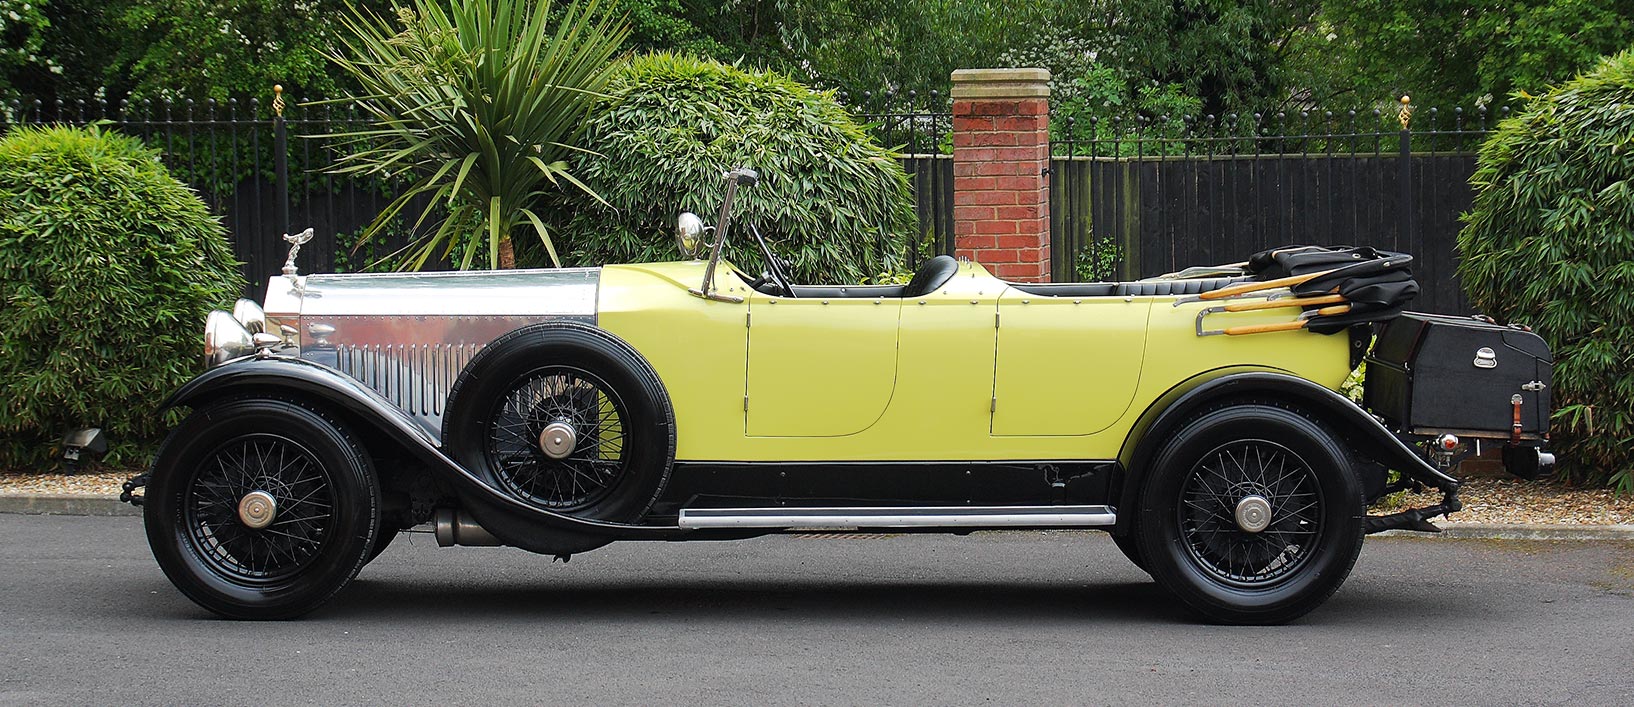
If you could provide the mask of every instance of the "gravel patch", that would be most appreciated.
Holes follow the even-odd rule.
[[[1619,496],[1610,490],[1578,488],[1545,481],[1532,482],[1506,477],[1477,477],[1466,480],[1460,495],[1465,505],[1464,510],[1436,523],[1591,525],[1634,525],[1634,495]],[[118,496],[124,482],[139,471],[104,471],[71,475],[56,473],[28,473],[8,471],[0,473],[0,494],[85,495]],[[1371,511],[1376,514],[1436,504],[1441,495],[1433,490],[1422,494],[1399,493]]]
[[[30,473],[11,471],[0,472],[0,493],[10,494],[27,493],[35,494],[120,495],[124,481],[142,472],[138,471],[109,471],[89,472],[71,475],[59,473]]]
[[[1526,481],[1514,478],[1473,477],[1465,480],[1459,495],[1465,508],[1445,519],[1447,523],[1599,525],[1634,524],[1634,495],[1619,495],[1608,489],[1586,489],[1545,481]],[[1391,498],[1371,511],[1379,513],[1437,504],[1440,499],[1440,491],[1430,490],[1421,494],[1403,493]]]

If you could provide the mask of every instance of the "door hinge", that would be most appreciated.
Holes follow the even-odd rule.
[[[749,409],[749,396],[743,396],[743,410],[746,411]]]
[[[996,396],[993,396],[990,400],[990,413],[996,412]]]
[[[995,327],[996,329],[1000,327],[1000,313],[995,311]]]
[[[745,324],[746,328],[751,326],[752,312],[746,311],[745,316]]]
[[[1541,391],[1548,386],[1542,382],[1534,380],[1520,386],[1522,390],[1532,392]]]

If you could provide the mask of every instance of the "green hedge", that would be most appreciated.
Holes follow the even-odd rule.
[[[169,393],[196,373],[202,353],[201,326],[208,309],[230,305],[243,284],[223,228],[191,189],[169,176],[155,153],[133,138],[92,129],[18,128],[0,140],[0,300],[5,314],[0,325],[0,466],[39,471],[53,463],[55,447],[65,430],[90,426],[102,427],[112,443],[108,463],[135,465],[166,425],[155,406]]]
[[[599,154],[579,157],[577,172],[607,204],[574,194],[557,203],[557,234],[571,262],[588,265],[677,259],[671,231],[679,211],[694,211],[713,224],[724,191],[722,172],[742,164],[759,170],[761,182],[738,195],[736,223],[755,222],[779,255],[791,262],[797,282],[854,282],[898,270],[917,233],[914,204],[906,175],[894,154],[876,144],[830,93],[816,92],[782,75],[669,54],[635,56],[613,81],[584,143]],[[759,272],[761,258],[751,238],[735,228],[728,257],[749,271]],[[537,248],[518,238],[535,264],[544,260]]]
[[[1462,257],[1458,272],[1473,304],[1500,320],[1529,323],[1551,345],[1555,358],[1553,442],[1568,480],[1609,484],[1634,492],[1634,50],[1608,58],[1590,72],[1529,101],[1519,114],[1501,123],[1481,149],[1472,182],[1477,194],[1457,243]]]

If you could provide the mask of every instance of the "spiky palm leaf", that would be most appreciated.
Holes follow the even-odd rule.
[[[468,269],[477,250],[487,250],[488,267],[499,267],[513,231],[533,229],[559,266],[545,221],[534,209],[539,196],[567,185],[595,194],[573,175],[570,164],[590,112],[617,66],[615,59],[628,32],[626,21],[601,10],[598,0],[576,3],[553,20],[549,0],[413,0],[388,17],[355,7],[340,20],[348,31],[331,60],[357,80],[364,94],[348,99],[369,117],[369,128],[329,136],[343,144],[335,173],[412,178],[410,186],[395,197],[365,231],[364,239],[377,236],[422,199],[413,228],[424,235],[401,252],[400,267],[419,270],[440,251],[445,258],[476,232],[487,237],[467,247],[459,266]]]

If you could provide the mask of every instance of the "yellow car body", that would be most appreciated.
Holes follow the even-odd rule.
[[[702,261],[607,266],[601,270],[597,324],[639,350],[661,378],[676,411],[677,461],[991,461],[1120,459],[1127,465],[1141,423],[1161,400],[1226,371],[1264,371],[1291,375],[1335,391],[1350,371],[1349,338],[1298,330],[1246,336],[1196,336],[1196,320],[1207,302],[1177,303],[1181,296],[1054,296],[1031,294],[993,277],[978,263],[962,262],[955,276],[935,291],[919,297],[790,298],[761,293],[730,267],[716,269],[714,288],[740,302],[693,297],[706,269]],[[1233,326],[1287,321],[1287,310],[1217,314]]]

